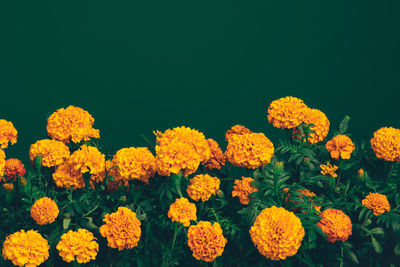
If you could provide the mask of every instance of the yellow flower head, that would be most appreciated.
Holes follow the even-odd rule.
[[[14,186],[13,183],[5,183],[4,182],[3,187],[6,191],[11,192],[14,190]]]
[[[339,167],[335,165],[331,165],[330,163],[328,163],[325,165],[321,164],[320,166],[321,170],[321,174],[324,175],[328,175],[332,177],[337,177],[337,174],[335,172],[338,168]]]
[[[31,216],[36,222],[38,225],[42,225],[49,224],[55,221],[59,214],[59,210],[57,205],[54,200],[51,199],[47,197],[44,197],[39,199],[35,202],[31,208],[30,212]]]
[[[235,125],[231,127],[232,128],[228,130],[225,135],[225,140],[229,142],[230,138],[234,135],[241,135],[247,133],[252,133],[249,129],[241,125]]]
[[[372,148],[378,158],[383,159],[387,161],[400,161],[400,130],[392,127],[383,127],[378,130],[374,132],[374,137],[370,140]]]
[[[240,135],[235,135],[231,136],[225,153],[226,158],[235,166],[250,168],[254,169],[265,164],[270,162],[274,152],[274,147],[271,141],[262,133],[248,133]]]
[[[68,161],[67,161],[62,164],[56,167],[55,171],[52,176],[55,183],[57,187],[61,187],[71,189],[75,189],[84,188],[85,184],[83,176],[81,172],[75,169],[74,170],[74,165],[73,165]]]
[[[154,176],[155,172],[155,158],[151,152],[149,151],[147,147],[139,147],[137,148],[133,147],[128,148],[122,148],[114,155],[113,160],[114,165],[118,167],[120,175],[128,180],[137,179],[148,184],[149,178]]]
[[[189,202],[187,198],[181,197],[183,198],[176,199],[176,201],[170,205],[168,213],[168,217],[170,218],[172,222],[176,221],[181,223],[186,227],[190,226],[190,221],[193,220],[197,220],[197,216],[196,214],[197,210],[195,204]]]
[[[217,169],[221,169],[225,164],[225,156],[218,144],[217,142],[212,139],[207,139],[208,142],[211,149],[211,158],[207,161],[205,167],[206,165],[207,170]]]
[[[36,231],[32,230],[26,231],[22,230],[7,236],[5,241],[3,245],[3,249],[2,251],[4,259],[11,260],[14,265],[19,266],[34,267],[38,266],[48,259],[49,255],[49,251],[50,247],[46,239],[45,239]]]
[[[12,122],[2,119],[0,119],[0,148],[2,148],[3,149],[8,147],[8,143],[15,144],[17,141],[17,131],[13,125]]]
[[[5,157],[6,159],[6,156],[3,150],[1,148],[0,150],[0,176],[1,178],[4,174],[6,162]]]
[[[344,213],[340,210],[334,209],[328,209],[323,211],[320,215],[321,219],[317,224],[326,235],[328,242],[333,243],[340,240],[344,242],[347,240],[352,233],[352,224],[350,218]]]
[[[310,127],[310,130],[315,131],[309,135],[308,142],[311,143],[316,143],[324,140],[327,135],[329,131],[330,122],[329,121],[325,114],[321,111],[317,109],[313,109],[309,108],[306,113],[305,118],[303,122],[307,124],[312,124],[314,125]],[[295,128],[293,133],[297,133],[300,131]]]
[[[273,124],[273,126],[278,128],[285,129],[291,129],[298,126],[304,121],[306,113],[308,108],[301,99],[295,97],[287,96],[289,97],[284,97],[274,101],[272,101],[268,109],[268,121]]]
[[[141,222],[136,218],[136,213],[127,208],[123,207],[119,207],[118,211],[110,214],[106,214],[103,220],[105,224],[101,226],[99,230],[102,236],[107,238],[108,246],[112,248],[118,248],[119,251],[125,249],[131,249],[137,246],[141,236]]]
[[[305,232],[300,220],[294,213],[280,207],[271,206],[273,207],[264,209],[257,217],[253,225],[250,229],[251,238],[258,251],[267,258],[271,260],[283,260],[296,254],[302,242]]]
[[[187,237],[188,235],[188,245],[192,252],[194,257],[198,260],[202,260],[208,262],[214,261],[216,257],[221,256],[224,250],[227,240],[223,235],[223,232],[219,224],[216,222],[213,224],[207,221],[201,221],[196,225],[191,225],[188,230]]]
[[[77,150],[70,155],[69,162],[74,166],[73,168],[78,171],[82,173],[90,172],[90,174],[98,174],[105,170],[105,155],[100,152],[96,147],[83,145]]]
[[[373,214],[376,215],[376,216],[390,211],[390,205],[385,195],[377,193],[368,193],[370,194],[366,196],[366,198],[362,200],[362,205],[363,205],[369,209],[373,210]]]
[[[326,148],[330,153],[331,157],[338,160],[340,156],[343,159],[348,159],[350,158],[350,154],[354,151],[355,147],[355,146],[352,141],[348,136],[344,135],[338,135],[326,143]]]
[[[49,167],[53,167],[59,165],[63,163],[65,159],[69,158],[70,154],[69,148],[62,142],[54,140],[46,139],[37,141],[34,145],[33,143],[30,148],[29,154],[31,161],[34,161],[37,156],[40,155],[42,156],[42,166]]]
[[[92,128],[94,122],[94,118],[86,111],[78,107],[70,106],[65,109],[63,108],[59,109],[55,112],[48,118],[47,131],[49,136],[53,139],[64,142],[69,142],[70,140],[75,143],[77,143],[83,140],[86,141],[90,140],[90,138],[100,138],[99,130]]]
[[[75,260],[79,263],[86,263],[90,261],[95,259],[99,250],[99,246],[95,238],[92,233],[85,229],[79,229],[75,231],[70,230],[62,235],[60,240],[56,247],[64,261],[69,263]]]
[[[258,190],[258,189],[253,187],[251,183],[251,182],[255,180],[249,177],[242,177],[242,180],[235,180],[234,183],[235,185],[233,186],[234,190],[232,192],[232,197],[239,197],[240,203],[244,205],[248,205],[249,201],[250,201],[249,196],[251,193],[259,191]]]
[[[216,177],[213,177],[207,174],[200,174],[190,179],[190,183],[187,188],[187,192],[190,198],[196,201],[202,200],[203,202],[208,200],[211,196],[211,195],[216,193],[219,188],[220,184],[220,180]]]

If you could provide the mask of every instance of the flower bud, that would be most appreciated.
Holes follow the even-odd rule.
[[[14,185],[11,183],[5,183],[4,185],[3,183],[3,187],[7,192],[11,192],[14,191]]]
[[[304,157],[304,161],[303,159],[305,165],[308,167],[310,166],[310,158],[308,157]]]
[[[362,181],[360,182],[364,182],[366,179],[366,172],[361,168],[360,168],[357,173],[357,180]]]
[[[274,167],[274,173],[278,175],[281,174],[284,168],[284,163],[280,161],[276,161],[278,162],[275,162]]]
[[[224,198],[224,194],[222,190],[219,189],[216,193],[219,198]]]

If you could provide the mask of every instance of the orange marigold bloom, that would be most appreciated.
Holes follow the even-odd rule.
[[[59,165],[63,163],[65,159],[69,158],[70,154],[69,148],[62,142],[54,140],[47,139],[43,139],[38,141],[30,146],[29,154],[31,161],[34,161],[37,156],[40,155],[42,156],[42,166],[49,167],[53,167]]]
[[[331,165],[330,163],[325,164],[327,165],[322,165],[321,163],[320,168],[322,169],[321,172],[322,175],[328,175],[332,177],[337,177],[337,174],[335,172],[338,168],[339,167],[335,165]]]
[[[2,148],[3,149],[8,147],[8,143],[15,144],[17,141],[17,131],[13,125],[12,122],[2,119],[0,119],[0,148]]]
[[[317,224],[326,235],[328,242],[333,243],[340,240],[344,242],[347,240],[352,233],[352,224],[350,218],[344,213],[340,210],[334,209],[328,209],[323,211],[320,215],[321,219]]]
[[[128,186],[129,182],[126,178],[122,177],[117,166],[114,166],[113,162],[107,159],[106,164],[106,170],[98,174],[94,174],[91,176],[90,183],[91,188],[94,188],[94,183],[96,183],[103,182],[106,177],[106,176],[110,176],[114,178],[114,181],[110,180],[108,182],[107,189],[109,192],[113,192],[117,191],[118,187],[121,186]],[[107,174],[106,172],[107,169]]]
[[[18,231],[20,232],[16,232],[7,236],[5,241],[3,245],[3,249],[2,251],[4,259],[11,260],[14,265],[19,266],[34,267],[38,266],[48,259],[49,255],[49,251],[50,247],[46,239],[43,238],[41,234],[34,230],[30,230],[26,232],[23,230]]]
[[[3,150],[1,148],[0,150],[0,176],[1,178],[4,174],[6,162],[5,157],[6,159],[6,156]]]
[[[208,262],[214,261],[217,257],[222,255],[225,246],[227,242],[227,240],[223,235],[222,229],[218,223],[211,224],[211,222],[205,221],[201,221],[196,225],[192,225],[189,227],[187,235],[188,239],[188,245],[192,252],[194,257],[198,260],[202,260]]]
[[[331,157],[338,160],[340,156],[343,159],[348,159],[350,158],[350,154],[354,151],[355,147],[355,146],[352,141],[348,136],[344,135],[338,135],[326,143],[326,148],[330,153]]]
[[[372,148],[378,158],[383,159],[387,161],[400,161],[400,130],[392,127],[383,127],[378,130],[374,132],[374,137],[370,140]]]
[[[90,138],[100,138],[99,130],[92,128],[94,122],[94,118],[86,111],[78,107],[70,106],[65,109],[63,108],[59,109],[51,115],[48,119],[47,130],[48,134],[51,138],[59,141],[68,142],[71,140],[72,142],[77,143],[83,140],[86,141],[90,140]]]
[[[247,133],[252,133],[249,129],[241,125],[235,125],[231,127],[232,128],[228,130],[225,135],[225,140],[229,142],[231,136],[235,135],[239,135]]]
[[[68,263],[75,260],[79,263],[86,263],[90,261],[95,259],[99,250],[99,246],[95,238],[92,233],[85,229],[79,229],[75,231],[70,230],[62,235],[60,240],[56,247],[64,261]]]
[[[308,142],[311,143],[316,143],[324,140],[327,135],[329,131],[330,122],[329,121],[325,114],[321,111],[317,109],[313,109],[309,108],[306,113],[305,118],[303,122],[307,124],[312,124],[314,125],[309,128],[314,132],[309,135]],[[300,131],[295,128],[294,129],[294,134],[299,132]]]
[[[253,169],[263,165],[270,162],[274,152],[274,147],[272,142],[262,133],[251,133],[249,134],[235,135],[231,136],[225,154],[226,157],[233,165],[241,167],[251,168]]]
[[[56,167],[55,171],[52,176],[55,183],[57,187],[61,187],[71,189],[75,189],[84,188],[85,186],[85,182],[82,173],[74,168],[74,165],[72,164],[68,161],[67,161],[62,164]]]
[[[70,155],[69,161],[73,166],[74,169],[83,173],[89,172],[91,174],[98,174],[105,170],[105,155],[100,152],[96,147],[83,145],[77,150]]]
[[[273,207],[264,209],[257,217],[249,232],[252,240],[260,253],[270,260],[283,260],[296,254],[302,242],[305,232],[300,219],[293,213],[281,207],[271,206]]]
[[[218,190],[220,185],[220,181],[217,177],[213,177],[207,174],[200,174],[190,179],[190,183],[187,188],[187,192],[190,198],[196,201],[202,200],[203,202],[208,200],[211,196],[211,195],[216,193]]]
[[[18,159],[12,158],[8,159],[7,159],[5,163],[5,171],[4,173],[7,180],[15,180],[18,175],[21,176],[25,175],[26,171],[24,166],[22,162]]]
[[[197,214],[196,216],[197,210],[195,204],[189,202],[187,198],[181,197],[171,204],[169,208],[168,215],[172,222],[176,221],[181,223],[186,227],[190,226],[190,221],[193,220],[197,220]]]
[[[127,208],[123,207],[119,207],[118,211],[110,214],[106,214],[103,220],[105,224],[101,226],[99,230],[102,236],[107,238],[108,246],[112,248],[118,248],[119,251],[125,249],[131,249],[137,246],[140,239],[141,233],[141,222],[136,218],[136,213]]]
[[[6,191],[10,192],[14,190],[14,186],[13,183],[5,183],[4,182],[3,187]]]
[[[31,216],[36,222],[38,225],[42,225],[49,224],[55,221],[59,214],[59,210],[57,205],[54,200],[51,199],[47,197],[44,197],[39,199],[35,202],[31,208],[30,212]]]
[[[250,200],[249,197],[251,193],[259,191],[258,189],[252,186],[252,181],[254,181],[255,180],[250,177],[242,177],[242,180],[235,179],[234,183],[235,185],[233,186],[234,190],[232,192],[232,197],[239,197],[240,203],[244,205],[248,205]]]
[[[390,211],[390,205],[385,195],[377,193],[369,193],[362,201],[362,205],[363,205],[369,209],[373,210],[373,214],[376,216]]]
[[[113,158],[113,164],[119,168],[119,174],[123,177],[128,180],[136,179],[146,183],[147,185],[149,182],[149,178],[154,176],[156,169],[155,164],[156,160],[152,153],[148,149],[147,147],[139,147],[137,148],[133,147],[128,148],[123,148],[116,152]]]
[[[289,97],[284,97],[274,101],[272,101],[268,109],[268,121],[273,124],[273,126],[278,128],[285,129],[291,129],[298,126],[304,121],[306,113],[308,108],[301,99],[295,97],[287,96]]]
[[[205,167],[206,165],[207,170],[217,169],[221,169],[225,164],[225,156],[218,144],[217,142],[212,139],[207,139],[208,142],[211,149],[211,158],[207,161]]]

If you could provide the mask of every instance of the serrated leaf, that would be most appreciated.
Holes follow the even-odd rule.
[[[371,235],[371,240],[375,251],[377,252],[375,253],[381,254],[382,252],[382,247],[380,243],[372,236]]]
[[[351,261],[357,264],[359,264],[358,258],[357,257],[354,253],[354,252],[348,249],[343,250],[345,251],[345,253]]]

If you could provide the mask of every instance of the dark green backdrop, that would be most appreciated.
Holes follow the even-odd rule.
[[[140,134],[152,137],[153,130],[185,125],[204,131],[205,135],[223,143],[225,131],[234,124],[244,124],[254,131],[263,131],[274,141],[282,134],[267,123],[266,114],[267,105],[273,100],[288,95],[301,97],[309,106],[324,110],[334,128],[346,113],[352,117],[350,128],[356,138],[371,137],[373,131],[382,126],[400,127],[399,109],[400,71],[400,0],[327,1],[239,0],[196,1],[192,0],[152,1],[2,1],[1,7],[0,78],[1,98],[0,117],[12,121],[19,132],[18,143],[5,151],[8,157],[19,157],[27,163],[29,144],[46,137],[46,117],[57,109],[72,104],[88,110],[96,118],[95,127],[101,130],[102,143],[116,148],[146,145]]]

